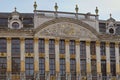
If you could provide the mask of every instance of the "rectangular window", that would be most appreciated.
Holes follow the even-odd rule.
[[[5,58],[0,57],[0,80],[6,80],[6,76],[7,68],[7,59]]]
[[[34,59],[32,58],[26,58],[25,61],[25,68],[26,76],[26,80],[28,80],[31,79],[29,80],[34,79]]]
[[[55,54],[55,40],[51,39],[49,41],[49,54]]]
[[[60,54],[65,54],[65,41],[64,40],[60,40],[59,43],[59,49],[60,53],[59,51]]]
[[[1,38],[0,41],[0,52],[2,53],[6,53],[7,51],[7,40],[3,38]]]
[[[45,53],[45,40],[43,39],[39,39],[39,53]]]
[[[85,41],[80,41],[80,56],[81,58],[86,57],[86,45]]]
[[[43,58],[39,58],[39,66],[40,76],[45,76],[45,59]]]
[[[97,76],[97,71],[96,60],[91,60],[91,69],[93,80],[96,80]]]
[[[112,76],[116,76],[116,61],[115,60],[111,60],[110,64],[111,72]]]
[[[115,57],[115,43],[110,43],[110,57]]]
[[[81,74],[82,76],[86,76],[86,60],[85,59],[81,59],[80,64],[81,70]]]
[[[61,77],[64,77],[65,75],[65,60],[66,59],[62,58],[60,60],[60,73]]]
[[[71,76],[71,80],[75,80],[76,78],[76,60],[74,59],[70,59],[70,68]]]
[[[91,42],[90,45],[90,51],[91,55],[96,55],[96,43],[95,42]]]
[[[103,60],[101,62],[101,68],[102,76],[105,77],[106,77],[107,73],[106,72],[106,62],[107,61]]]
[[[20,74],[20,58],[18,57],[12,57],[12,74]]]
[[[75,54],[76,53],[75,46],[75,41],[74,40],[70,40],[70,46],[69,44],[70,48],[70,54]]]
[[[100,52],[102,56],[105,56],[106,54],[106,47],[105,42],[101,42],[100,45]]]
[[[106,23],[99,23],[99,31],[102,33],[106,33]]]
[[[12,56],[14,56],[14,54],[19,54],[20,56],[20,39],[15,38],[17,39],[12,39],[11,48],[12,48],[11,52],[12,50]]]
[[[50,63],[49,61],[50,69],[50,75],[55,75],[55,59],[53,58],[51,58],[49,59]]]
[[[34,43],[33,39],[25,39],[25,52],[28,53],[34,53]]]

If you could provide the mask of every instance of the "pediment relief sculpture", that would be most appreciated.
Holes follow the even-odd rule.
[[[67,36],[71,37],[82,38],[80,37],[85,38],[97,38],[96,35],[95,36],[92,32],[85,28],[79,25],[73,23],[65,22],[59,22],[61,23],[56,23],[48,26],[40,30],[37,34],[37,35],[42,36],[49,36],[64,37],[69,37]]]

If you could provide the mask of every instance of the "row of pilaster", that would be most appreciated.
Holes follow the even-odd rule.
[[[87,78],[90,80],[92,80],[91,69],[91,62],[90,45],[90,41],[86,41],[86,64]],[[65,54],[66,70],[66,76],[68,80],[70,79],[70,59],[69,44],[69,40],[65,40],[65,50],[66,54]],[[34,70],[37,76],[38,73],[39,75],[39,61],[38,44],[38,38],[34,38],[34,54],[35,52],[34,59]],[[45,79],[49,80],[48,76],[49,77],[50,76],[49,71],[49,39],[45,39],[45,70],[47,78]],[[80,41],[78,40],[74,41],[76,42],[76,57],[75,55],[76,63],[76,69],[78,80],[79,78],[81,73],[80,70],[81,72],[80,63]],[[8,74],[7,74],[10,79],[11,67],[11,38],[7,38],[7,70]],[[25,76],[25,74],[23,74],[25,71],[25,42],[24,38],[20,38],[21,44],[21,58],[20,56],[21,62],[21,72],[24,72],[20,75]],[[96,41],[96,57],[97,67],[97,71],[98,77],[101,77],[101,65],[100,48],[100,42],[98,41]],[[60,55],[59,52],[59,39],[55,39],[55,63],[57,75],[56,74],[57,78],[60,71],[59,60],[60,57],[58,56]],[[110,62],[110,42],[106,42],[106,63],[107,75],[109,79],[111,75]],[[115,50],[116,66],[116,72],[119,77],[120,72],[119,57],[119,43],[116,42],[115,45]],[[103,80],[100,78],[98,78],[98,80]],[[35,77],[37,77],[36,75]]]

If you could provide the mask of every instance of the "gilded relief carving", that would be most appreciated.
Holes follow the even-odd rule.
[[[48,26],[39,31],[38,35],[43,36],[50,36],[65,37],[69,37],[67,36],[71,37],[82,38],[80,37],[85,38],[96,38],[96,36],[91,32],[87,29],[79,25],[73,23],[63,22],[59,22],[61,23],[56,23]]]

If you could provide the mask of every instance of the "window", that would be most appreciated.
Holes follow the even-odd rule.
[[[64,40],[60,40],[59,45],[59,49],[60,53],[59,51],[60,54],[65,54],[65,41]]]
[[[86,45],[85,41],[80,41],[80,55],[81,59],[82,57],[86,57]]]
[[[115,57],[115,43],[110,43],[110,57]]]
[[[86,76],[86,60],[85,59],[81,59],[80,64],[81,70],[81,74],[82,76]]]
[[[103,33],[106,33],[106,23],[99,23],[99,31]]]
[[[12,57],[12,74],[20,74],[20,58],[18,57],[19,58],[15,57]]]
[[[2,53],[6,53],[7,51],[7,40],[3,38],[1,38],[0,41],[0,52]]]
[[[105,42],[101,42],[100,45],[100,51],[101,55],[104,55],[105,57],[106,53],[106,47]]]
[[[55,54],[55,40],[51,39],[49,41],[49,54]]]
[[[6,76],[7,66],[7,59],[5,58],[0,57],[0,80],[6,80]]]
[[[66,59],[62,58],[60,60],[60,74],[61,78],[63,76],[65,76],[65,60]]]
[[[95,55],[96,53],[96,44],[95,46],[96,43],[95,42],[91,42],[90,45],[90,51],[91,55]]]
[[[55,75],[55,59],[54,58],[51,58],[49,59],[50,63],[49,61],[50,65],[49,63],[50,67],[50,75]]]
[[[74,40],[70,40],[70,54],[75,54],[75,41]]]
[[[25,66],[26,72],[25,70],[26,74],[26,80],[29,80],[30,78],[30,80],[33,79],[34,79],[34,59],[32,58],[26,58],[25,62]]]
[[[20,40],[18,39],[12,39],[12,45],[11,43],[12,50],[12,54],[16,54],[20,54]],[[14,55],[12,55],[12,56],[13,56]]]
[[[116,64],[115,60],[111,60],[110,64],[111,72],[112,76],[116,76]]]
[[[114,33],[114,29],[110,28],[109,31],[109,33],[113,34]]]
[[[43,58],[39,58],[39,66],[40,76],[44,76],[45,74],[45,59]]]
[[[28,53],[33,53],[34,51],[34,44],[33,39],[25,39],[25,52]]]
[[[45,43],[44,39],[39,39],[39,53],[45,53]]]
[[[106,65],[106,61],[104,60],[101,61],[101,66],[102,78],[104,80],[108,79],[107,78]]]
[[[97,69],[96,64],[96,60],[91,60],[91,66],[92,76],[94,80],[96,79],[97,75]]]
[[[70,68],[71,76],[71,80],[75,80],[76,78],[76,63],[75,59],[70,59]]]
[[[12,23],[13,30],[14,29],[18,29],[19,27],[19,23],[17,22],[16,22]]]

